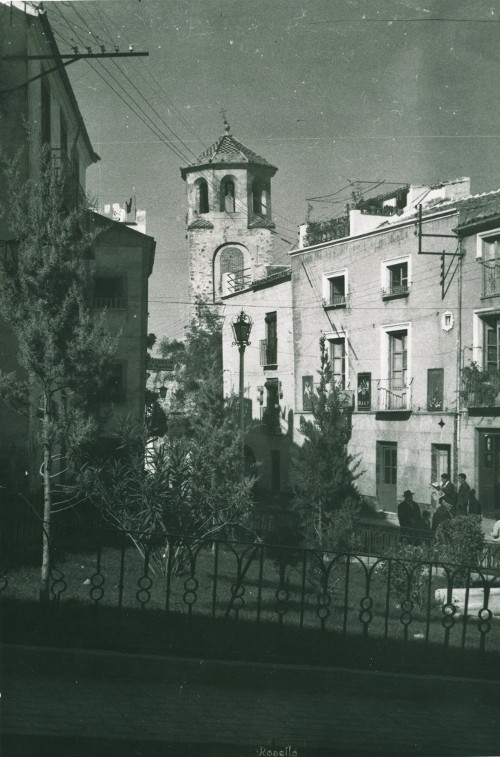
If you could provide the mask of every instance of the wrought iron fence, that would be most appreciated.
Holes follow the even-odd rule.
[[[167,615],[243,621],[306,630],[333,631],[345,636],[396,641],[419,645],[437,644],[464,650],[500,649],[500,589],[497,585],[498,570],[488,565],[469,566],[445,564],[438,560],[408,560],[392,555],[374,556],[360,551],[356,554],[324,552],[265,544],[191,539],[173,536],[87,530],[85,546],[75,552],[76,540],[68,542],[69,532],[53,540],[53,559],[50,590],[53,603],[58,606],[69,601],[72,605],[116,608],[120,613],[129,608],[161,610]],[[0,580],[0,597],[36,600],[39,567],[5,565]]]

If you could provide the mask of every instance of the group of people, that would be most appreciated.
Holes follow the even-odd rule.
[[[438,505],[432,517],[429,510],[420,511],[419,504],[413,501],[414,492],[408,489],[403,494],[404,500],[398,505],[398,517],[402,535],[410,537],[416,532],[420,532],[421,537],[436,532],[439,525],[457,515],[481,515],[481,506],[475,495],[475,490],[471,489],[467,481],[466,474],[460,472],[458,491],[451,481],[448,474],[444,473],[441,476],[441,484],[433,484],[437,495]]]

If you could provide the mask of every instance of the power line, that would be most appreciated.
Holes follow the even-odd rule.
[[[174,131],[161,116],[158,112],[149,102],[121,68],[113,61],[113,62],[118,69],[125,77],[131,86],[137,91],[140,96],[159,118],[166,127],[194,158],[197,159],[197,156],[191,149]],[[295,233],[295,229],[290,229],[283,224],[277,223],[278,228],[281,228],[285,229],[285,233]],[[270,229],[271,233],[281,237],[282,233],[281,232]],[[86,22],[75,8],[73,9],[83,23],[87,23]],[[103,9],[99,9],[104,16],[105,16],[116,26],[107,15]],[[191,159],[186,156],[182,158],[189,165]],[[215,193],[216,189],[214,182],[209,182]],[[294,243],[287,239],[282,239],[288,244],[292,244]],[[235,201],[240,204],[242,208],[244,207],[239,200]],[[276,217],[281,217],[278,213]],[[150,73],[148,68],[145,69]],[[155,80],[160,87],[159,83]],[[184,119],[182,120],[186,123]],[[174,109],[175,105],[173,105]]]

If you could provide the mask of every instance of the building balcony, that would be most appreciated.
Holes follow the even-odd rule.
[[[491,297],[500,295],[500,264],[493,261],[483,266],[483,297]]]
[[[492,408],[500,408],[500,373],[492,370],[485,370],[481,371],[474,363],[462,369],[462,388],[460,392],[462,401],[466,407],[470,409],[479,408],[483,409]]]
[[[261,366],[268,367],[273,366],[273,367],[277,366],[277,352],[278,342],[277,337],[273,339],[268,339],[260,340],[260,362]]]
[[[405,383],[397,382],[389,378],[375,379],[365,381],[363,388],[358,388],[357,407],[358,411],[369,411],[394,413],[399,412],[410,412],[412,409],[412,380],[407,380]]]
[[[233,272],[227,272],[225,275],[225,294],[233,294],[250,286],[252,282],[251,275],[251,268],[247,268]]]
[[[407,283],[403,284],[396,284],[392,285],[387,288],[382,288],[382,298],[385,300],[389,299],[407,297],[409,294],[409,287]]]

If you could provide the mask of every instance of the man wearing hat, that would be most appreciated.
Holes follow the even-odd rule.
[[[410,537],[415,536],[414,532],[422,529],[422,520],[419,505],[413,501],[413,492],[408,489],[403,494],[404,500],[398,505],[398,518],[402,536]]]

